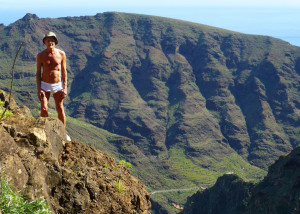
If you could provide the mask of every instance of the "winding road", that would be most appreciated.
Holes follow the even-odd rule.
[[[172,192],[179,191],[190,191],[195,189],[199,189],[199,187],[197,186],[190,188],[185,188],[181,189],[179,188],[175,189],[163,190],[157,190],[150,193],[152,195],[158,193]]]

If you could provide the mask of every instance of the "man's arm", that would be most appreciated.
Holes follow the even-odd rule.
[[[63,86],[64,89],[63,90],[64,93],[63,98],[65,98],[67,94],[67,77],[66,62],[66,56],[65,52],[62,51],[62,58],[61,67]]]
[[[42,65],[41,58],[40,54],[38,54],[36,59],[37,67],[36,77],[37,91],[39,99],[41,100],[41,74],[42,76],[41,69]]]

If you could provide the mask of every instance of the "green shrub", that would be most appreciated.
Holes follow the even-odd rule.
[[[123,165],[127,167],[127,168],[131,168],[132,164],[128,162],[124,161],[126,160],[122,160],[118,162],[119,165]]]
[[[120,179],[118,179],[114,184],[115,187],[120,194],[123,193],[124,189],[124,187]]]
[[[1,101],[0,99],[0,117],[1,119],[4,110],[2,110],[2,108],[4,105],[4,101]],[[7,118],[13,115],[13,114],[10,110],[6,110],[6,111],[3,118]]]
[[[40,199],[38,198],[31,202],[26,201],[26,200],[17,193],[12,190],[11,186],[7,180],[2,178],[1,180],[0,193],[0,207],[2,214],[21,214],[19,213],[26,214],[51,214],[51,212],[48,207],[47,203],[44,199]]]

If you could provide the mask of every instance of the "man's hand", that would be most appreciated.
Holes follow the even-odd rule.
[[[65,89],[67,88],[63,89],[60,91],[61,95],[60,93],[61,99],[64,99],[67,95],[67,89]]]
[[[41,102],[42,100],[45,96],[45,92],[43,90],[39,90],[38,93],[38,97]]]

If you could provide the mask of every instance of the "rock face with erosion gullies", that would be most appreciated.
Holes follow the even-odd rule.
[[[70,142],[66,142],[66,132],[62,123],[57,118],[33,118],[30,113],[28,107],[20,107],[13,105],[10,109],[14,114],[10,117],[5,119],[0,122],[0,165],[1,173],[14,187],[16,192],[17,190],[28,199],[33,199],[37,197],[43,197],[47,200],[51,210],[57,213],[104,213],[131,213],[150,213],[151,204],[150,197],[142,183],[131,175],[130,171],[123,165],[117,164],[113,158],[93,147],[84,144],[74,139]],[[0,93],[0,98],[7,98],[2,91]]]
[[[207,190],[200,192],[200,191],[188,198],[187,202],[182,213],[191,214],[264,214],[268,213],[277,214],[283,214],[287,213],[292,214],[296,214],[300,213],[300,148],[298,145],[290,154],[282,156],[272,165],[269,168],[268,175],[260,182],[256,184],[244,181],[236,175],[225,175],[219,178],[214,186]]]

